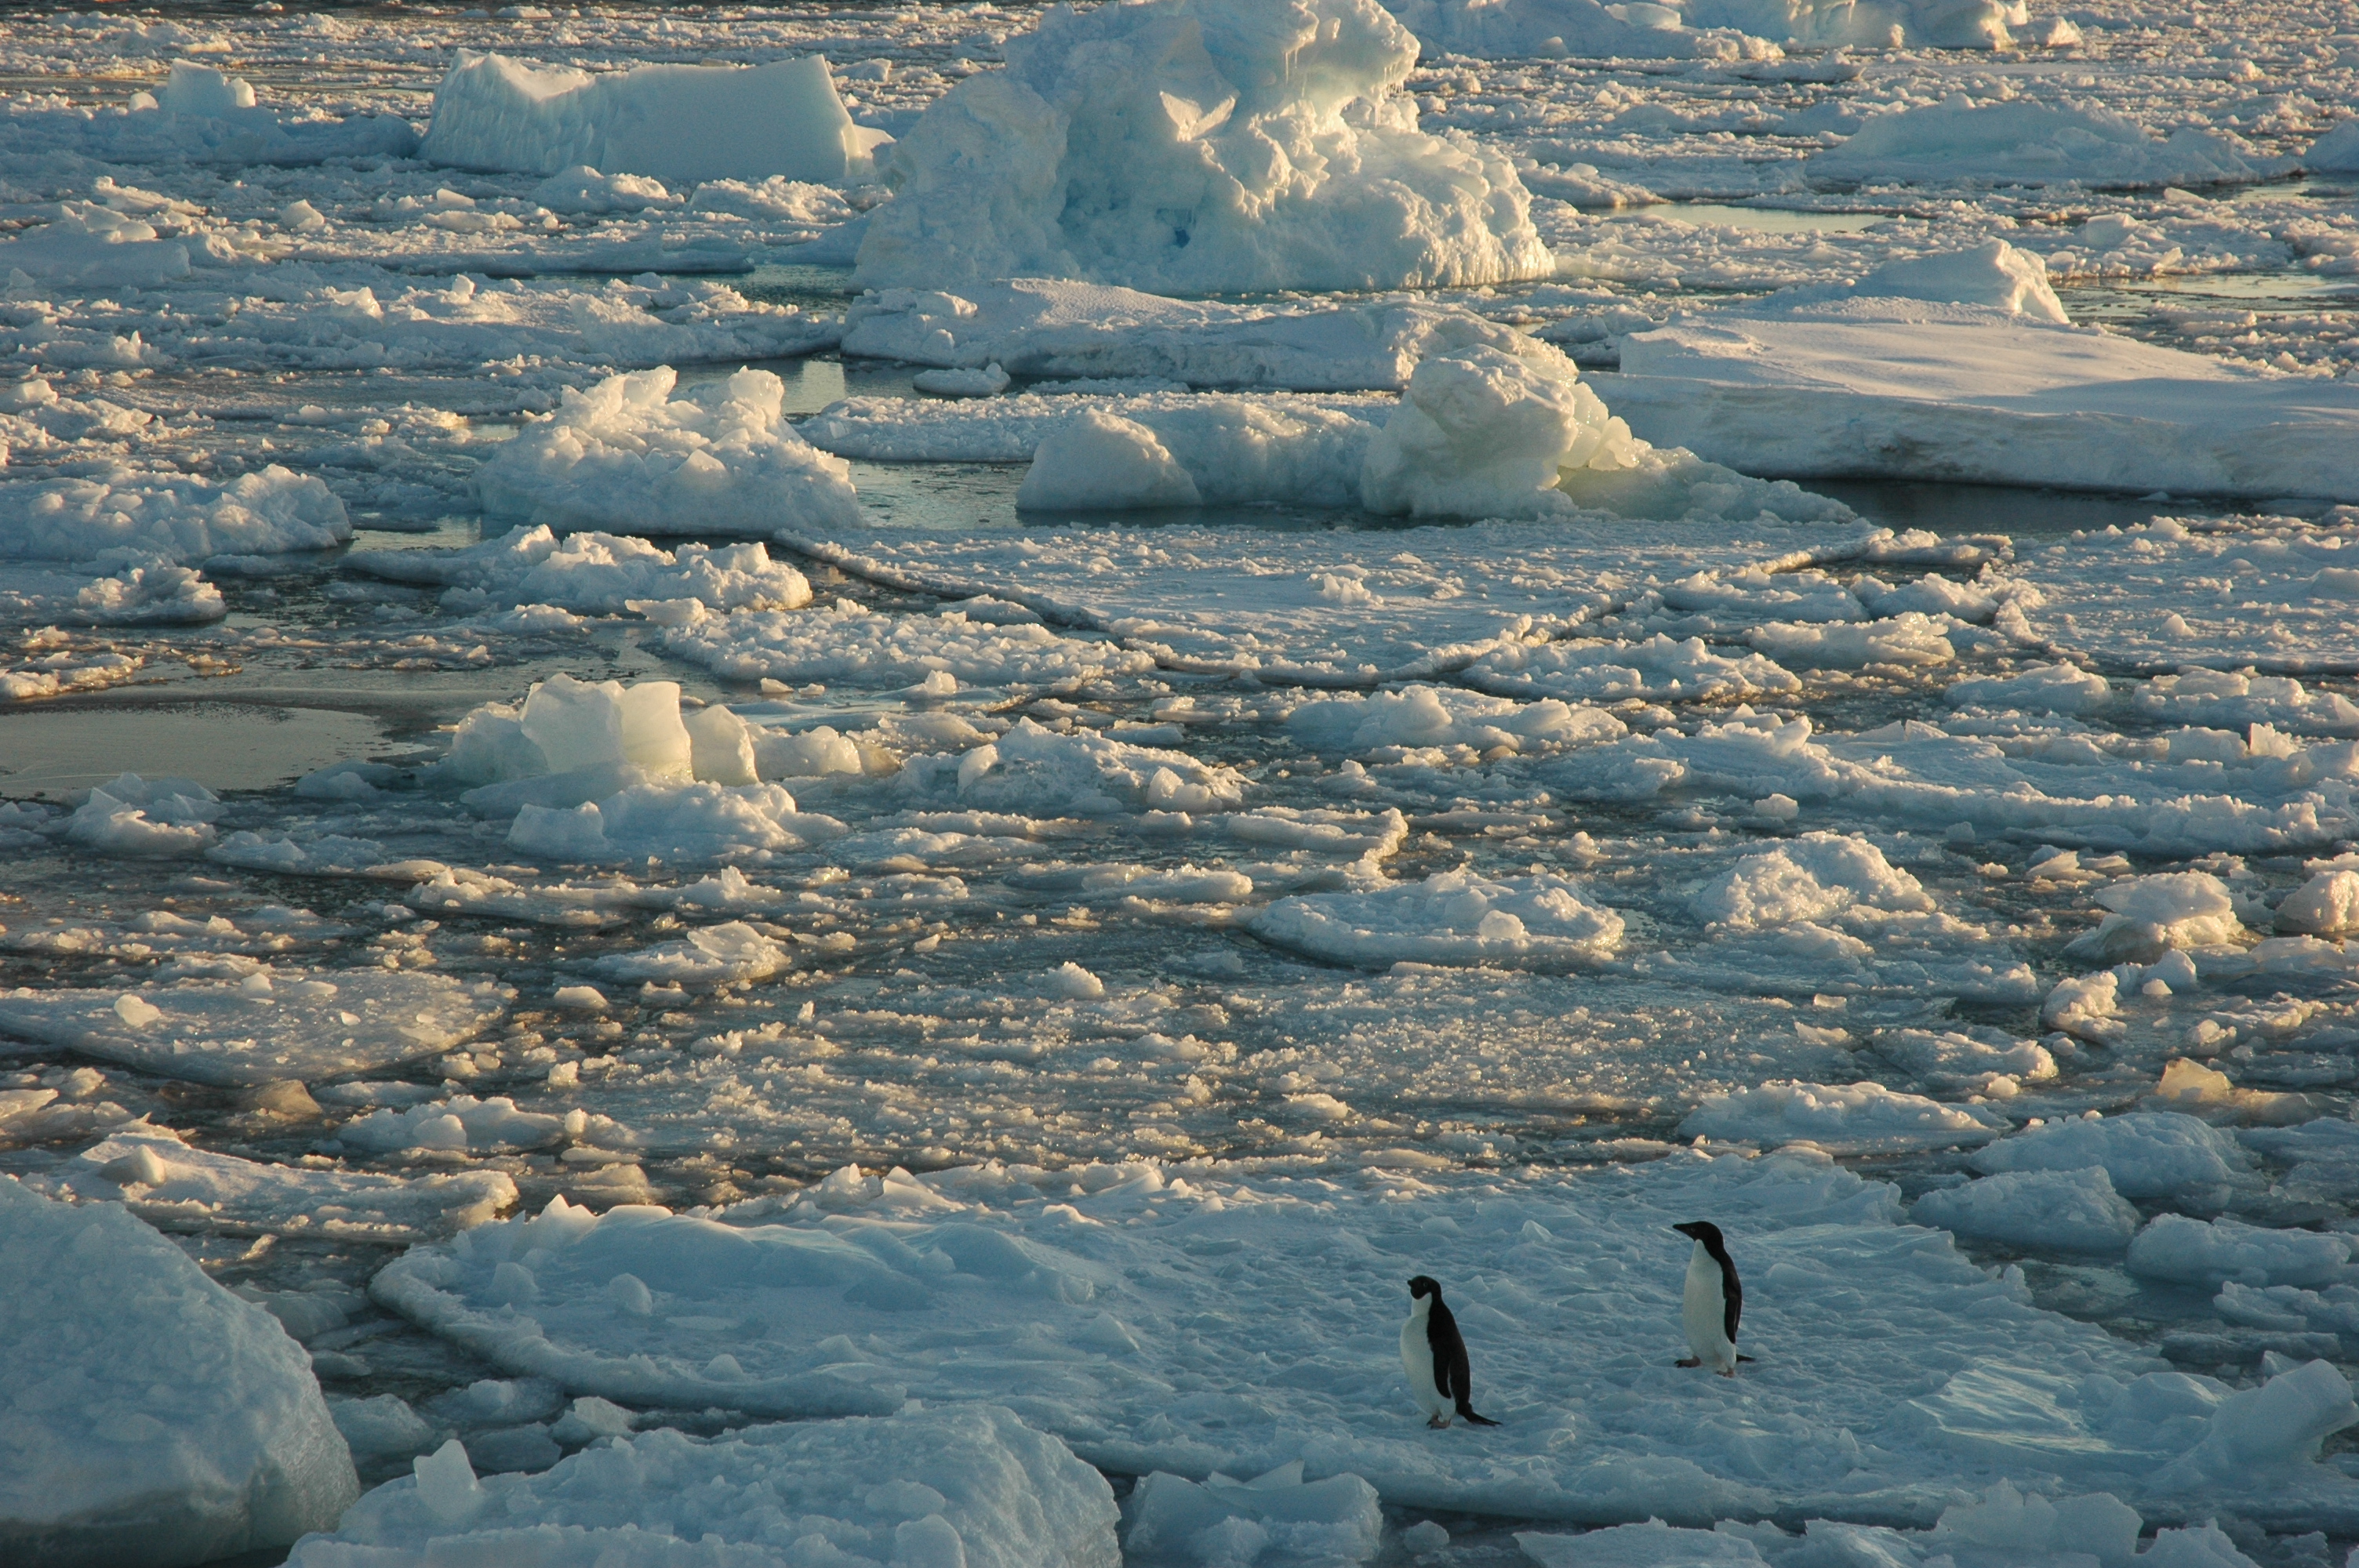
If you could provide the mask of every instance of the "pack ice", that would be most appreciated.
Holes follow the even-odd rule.
[[[986,1164],[917,1178],[843,1171],[803,1194],[700,1218],[635,1207],[599,1217],[564,1205],[413,1250],[377,1277],[377,1299],[499,1366],[603,1397],[797,1415],[900,1400],[1001,1402],[1100,1465],[1137,1474],[1259,1476],[1300,1460],[1308,1476],[1360,1476],[1391,1503],[1598,1523],[1779,1513],[1930,1526],[1944,1508],[1998,1480],[2114,1491],[2169,1520],[2232,1507],[2249,1518],[2351,1518],[2355,1488],[2315,1458],[2322,1436],[2359,1416],[2341,1375],[2315,1363],[2245,1391],[2173,1371],[2099,1329],[2033,1308],[2013,1277],[1995,1278],[1960,1259],[1944,1235],[1899,1224],[1897,1194],[1811,1157],[1680,1154],[1648,1164],[1552,1174],[1246,1178],[1136,1164],[1049,1172]],[[1669,1225],[1705,1212],[1726,1229],[1747,1283],[1744,1346],[1760,1359],[1729,1380],[1679,1369],[1678,1294],[1687,1246]],[[1401,1384],[1394,1332],[1418,1272],[1443,1279],[1473,1357],[1475,1403],[1502,1426],[1432,1433]]]
[[[179,1249],[115,1204],[62,1205],[39,1196],[12,1177],[0,1179],[0,1315],[11,1353],[0,1362],[0,1399],[9,1413],[0,1429],[0,1557],[29,1568],[135,1563],[169,1568],[288,1544],[307,1531],[331,1527],[359,1492],[351,1460],[303,1353],[270,1314],[215,1284]]]
[[[897,196],[867,220],[853,274],[862,287],[953,287],[971,280],[1033,276],[1076,277],[1170,294],[1468,285],[1549,275],[1554,264],[1528,219],[1529,198],[1506,158],[1462,136],[1424,134],[1402,85],[1417,58],[1417,40],[1373,0],[1294,0],[1276,9],[1255,0],[1151,0],[1148,4],[1045,13],[1037,30],[1007,40],[1005,69],[970,76],[932,105],[895,148],[886,178]]]

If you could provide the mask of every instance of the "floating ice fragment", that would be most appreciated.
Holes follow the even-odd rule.
[[[434,164],[551,175],[576,165],[688,184],[712,179],[762,180],[774,176],[813,181],[839,180],[871,170],[873,149],[890,138],[853,124],[838,96],[825,59],[816,54],[751,68],[655,64],[599,75],[462,50],[434,92],[430,127],[418,155]]]
[[[1554,264],[1527,216],[1530,200],[1503,156],[1420,133],[1401,86],[1417,59],[1417,40],[1366,0],[1316,0],[1277,13],[1253,0],[1045,13],[1036,30],[1006,43],[1005,69],[973,75],[934,103],[894,151],[897,200],[875,211],[859,248],[855,277],[863,286],[957,287],[968,278],[1081,277],[1178,294],[1463,285],[1548,275]]]

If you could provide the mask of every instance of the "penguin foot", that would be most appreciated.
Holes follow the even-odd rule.
[[[1443,1416],[1436,1415],[1430,1420],[1428,1423],[1430,1428],[1437,1430],[1446,1430],[1450,1424],[1449,1420]]]
[[[1701,1368],[1701,1362],[1700,1357],[1690,1357],[1679,1360],[1675,1362],[1675,1366],[1684,1368]]]
[[[1734,1375],[1734,1367],[1730,1368],[1718,1369],[1721,1376],[1733,1379]]]

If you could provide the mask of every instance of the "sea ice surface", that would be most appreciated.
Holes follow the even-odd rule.
[[[2315,1508],[2343,1482],[2304,1458],[2349,1387],[2327,1366],[2244,1394],[2173,1371],[2098,1330],[2041,1311],[1928,1231],[1900,1224],[1895,1191],[1810,1158],[1681,1155],[1582,1173],[1241,1180],[1135,1163],[1059,1173],[984,1165],[918,1178],[841,1172],[802,1195],[701,1218],[629,1207],[601,1217],[564,1205],[413,1250],[377,1278],[377,1299],[500,1366],[603,1397],[796,1415],[977,1400],[1003,1403],[1094,1463],[1140,1474],[1256,1476],[1299,1459],[1310,1476],[1358,1475],[1389,1502],[1602,1523],[1654,1518],[1704,1523],[1776,1495],[1806,1513],[1931,1523],[1960,1487],[2008,1477],[2105,1489],[2176,1518],[2203,1508]],[[1759,1358],[1731,1381],[1678,1368],[1677,1292],[1686,1245],[1669,1226],[1708,1211],[1728,1234],[1747,1283],[1742,1346]],[[1442,1278],[1473,1357],[1475,1401],[1502,1426],[1431,1433],[1402,1388],[1392,1330],[1415,1272]],[[2308,1414],[2264,1437],[2256,1395]],[[647,1314],[616,1310],[622,1275],[651,1288]],[[2027,1405],[2044,1412],[2036,1427],[2004,1416]]]

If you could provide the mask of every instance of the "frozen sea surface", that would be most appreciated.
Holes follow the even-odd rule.
[[[1045,280],[997,280],[984,239],[1049,272],[1022,162],[988,139],[1041,8],[229,8],[11,16],[0,41],[0,1156],[27,1236],[147,1226],[121,1277],[169,1279],[142,1353],[232,1320],[268,1372],[210,1420],[284,1405],[324,1454],[315,1381],[369,1496],[298,1560],[412,1562],[505,1509],[504,1560],[587,1563],[625,1536],[651,1561],[1295,1563],[2125,1562],[2141,1520],[2158,1563],[2330,1563],[2359,1541],[2358,1352],[2359,527],[2344,449],[2359,354],[2359,47],[2338,7],[2040,6],[1883,47],[1810,7],[1398,6],[1429,37],[1415,66],[1373,44],[1321,67],[1386,97],[1386,131],[1220,95],[1215,64],[1028,74],[1074,127],[1071,177],[1157,190],[1147,229],[1093,207]],[[462,50],[588,70],[827,58],[846,123],[809,94],[842,177],[803,180],[641,158],[601,125],[534,122],[617,168],[451,168],[419,157],[435,89]],[[1137,114],[1249,180],[1246,138],[1406,161],[1453,237],[1299,281],[1466,282],[1432,289],[1288,288],[1333,236],[1288,208],[1288,250],[1246,256],[1234,212],[1179,201],[1170,166],[1089,138]],[[1422,1426],[1393,1352],[1409,1273],[1442,1278],[1496,1430]],[[1739,1379],[1680,1370],[1680,1219],[1722,1224],[1746,1284]],[[332,1463],[276,1513],[180,1488],[219,1543],[270,1562],[347,1495]],[[112,1438],[193,1474],[206,1454],[108,1370]],[[1004,231],[962,232],[959,274],[913,275],[905,242],[982,191]],[[922,202],[870,172],[890,135],[913,148]],[[941,171],[984,151],[1006,186],[962,189]]]

